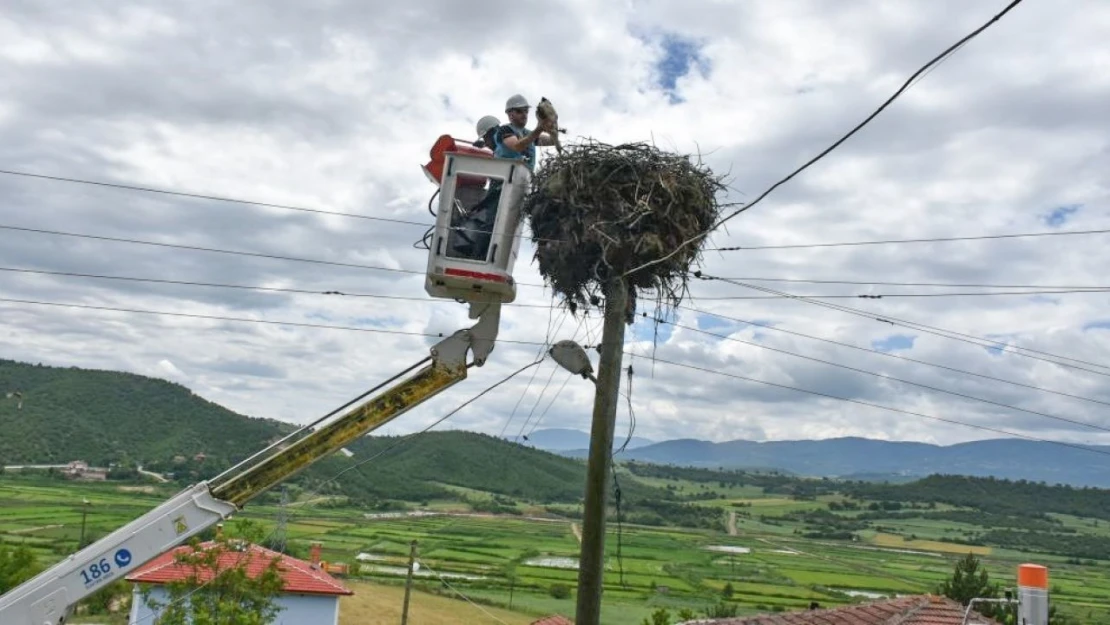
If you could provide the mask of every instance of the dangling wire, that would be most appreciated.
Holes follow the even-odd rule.
[[[431,249],[431,239],[436,228],[434,224],[425,232],[420,241],[414,242],[413,247],[417,249]],[[437,217],[437,213],[433,207],[433,205],[441,190],[437,188],[429,200],[427,206],[429,212],[433,217]]]
[[[635,427],[635,415],[632,404],[632,383],[633,369],[631,361],[627,369],[628,383],[628,390],[626,396],[630,420],[630,426],[628,436],[617,452],[610,452],[610,469],[613,476],[615,507],[617,526],[617,555],[620,579],[620,585],[625,586],[623,567],[622,546],[622,537],[623,533],[621,508],[622,494],[614,456],[623,452],[631,440]]]
[[[630,422],[629,431],[626,439],[620,448],[616,453],[618,454],[624,452],[631,440],[636,426],[636,419],[634,409],[632,403],[632,388],[633,368],[631,361],[627,368],[628,389],[626,395],[629,416]]]

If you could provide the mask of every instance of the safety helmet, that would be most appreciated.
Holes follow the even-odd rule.
[[[500,125],[500,122],[498,118],[493,116],[487,115],[478,120],[476,126],[477,136],[481,138],[485,137],[486,133],[492,129]]]
[[[505,109],[507,113],[510,109],[520,108],[530,108],[529,104],[523,95],[515,94],[507,100]]]

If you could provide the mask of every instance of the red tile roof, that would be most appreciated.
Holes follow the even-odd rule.
[[[355,594],[330,575],[307,562],[252,544],[243,551],[228,550],[220,554],[217,570],[225,570],[236,566],[246,557],[247,574],[253,579],[262,573],[274,557],[280,557],[279,568],[284,581],[284,593],[326,595],[351,595]],[[191,547],[183,546],[160,555],[144,565],[127,577],[128,581],[139,583],[164,584],[188,579],[193,571],[192,567],[175,562],[175,554],[190,552]],[[204,582],[212,577],[211,570],[200,570],[198,577]],[[209,549],[217,543],[207,542],[200,545],[205,549]]]
[[[530,625],[574,625],[573,621],[561,615],[551,615],[531,623]]]
[[[733,618],[687,621],[685,625],[703,624],[722,625],[962,625],[965,608],[957,602],[943,597],[928,595],[917,595],[834,608]],[[999,625],[997,621],[985,618],[973,611],[969,624]]]

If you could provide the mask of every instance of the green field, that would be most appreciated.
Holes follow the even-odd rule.
[[[739,613],[804,609],[814,600],[827,607],[898,594],[930,592],[950,573],[955,559],[971,548],[944,540],[977,529],[971,524],[905,517],[881,521],[882,530],[859,530],[852,541],[803,537],[813,520],[797,515],[825,509],[834,496],[802,501],[774,494],[763,496],[753,487],[722,489],[720,497],[700,503],[735,517],[735,535],[713,530],[621,524],[618,546],[617,523],[608,524],[605,600],[606,623],[637,625],[657,607],[699,611],[720,600],[727,584]],[[473,600],[536,616],[554,613],[574,615],[574,597],[556,598],[558,584],[575,588],[578,547],[572,519],[467,514],[458,502],[428,502],[427,509],[439,515],[368,518],[366,511],[350,507],[324,507],[318,502],[290,506],[286,542],[294,556],[306,557],[310,543],[319,541],[326,561],[352,563],[364,553],[357,578],[389,584],[402,580],[410,541],[418,540],[419,558],[425,567],[418,576],[419,587],[444,593],[448,588],[443,580]],[[155,506],[173,492],[172,487],[70,482],[40,478],[0,476],[0,543],[28,545],[45,565],[76,551],[81,533],[83,501],[87,499],[86,540],[100,537]],[[1110,571],[1101,563],[1003,548],[979,548],[993,580],[1011,587],[1019,563],[1032,561],[1050,566],[1053,600],[1064,610],[1087,622],[1110,621]],[[230,526],[246,518],[272,533],[279,511],[272,505],[248,507]],[[1109,523],[1063,515],[1063,527],[1105,536]],[[839,518],[850,520],[858,513],[846,510]],[[528,513],[543,511],[532,505]]]

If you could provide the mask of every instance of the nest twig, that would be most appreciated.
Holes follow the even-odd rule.
[[[611,146],[594,141],[567,147],[563,153],[548,159],[533,179],[533,188],[521,207],[530,222],[540,272],[572,311],[597,305],[608,281],[642,265],[666,257],[685,241],[709,229],[720,215],[717,193],[725,189],[722,179],[687,156],[664,152],[644,143]],[[650,291],[667,304],[677,307],[686,291],[689,267],[700,258],[700,244],[692,244],[667,259],[626,276],[630,313],[635,311],[635,294]]]

